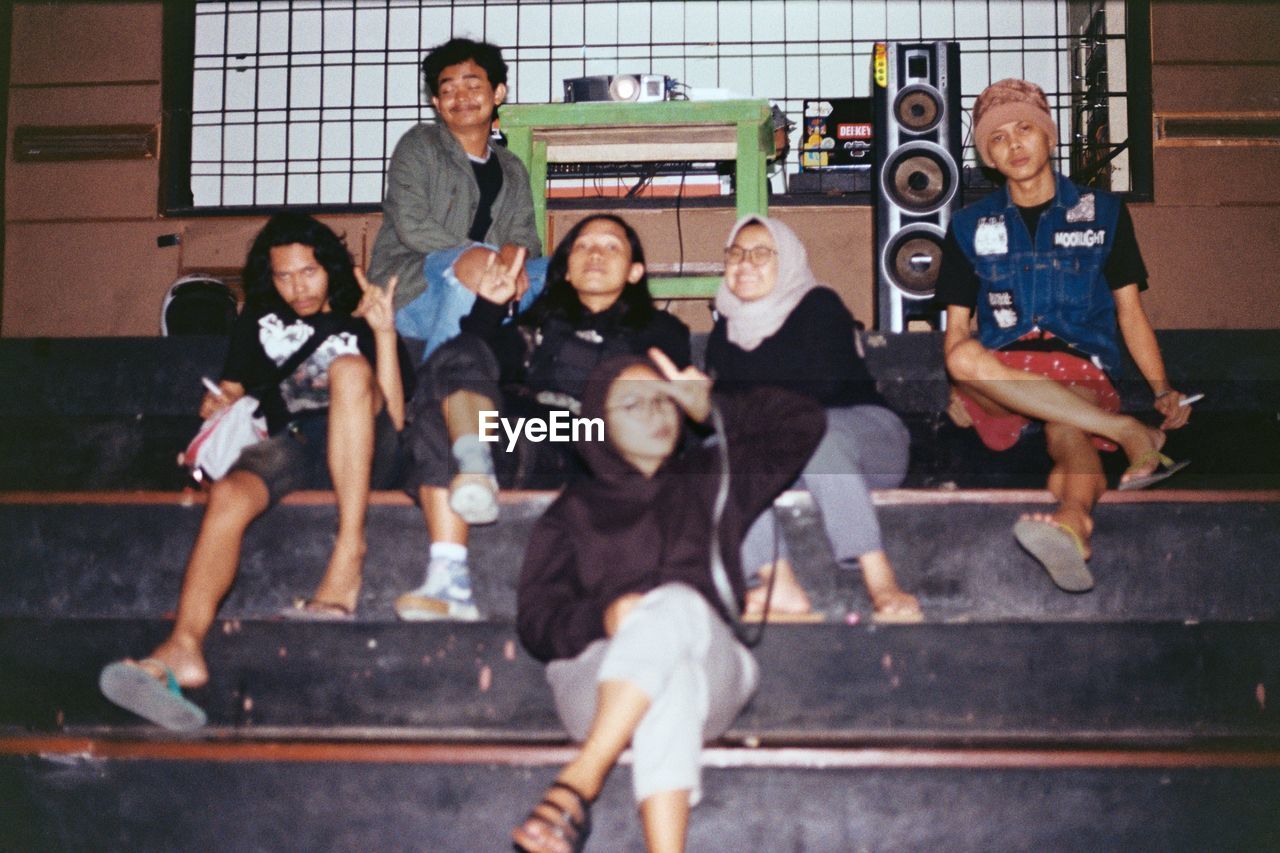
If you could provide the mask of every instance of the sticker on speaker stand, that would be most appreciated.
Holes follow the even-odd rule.
[[[1004,329],[1013,327],[1018,322],[1018,315],[1014,303],[1012,293],[1007,291],[994,291],[987,294],[988,303],[992,310],[993,319],[999,328]]]
[[[1066,219],[1067,223],[1090,222],[1095,221],[1096,213],[1095,196],[1092,192],[1081,196],[1077,204],[1066,212]]]
[[[1003,255],[1008,253],[1008,234],[1003,214],[979,218],[975,235],[974,245],[976,254],[980,256]]]

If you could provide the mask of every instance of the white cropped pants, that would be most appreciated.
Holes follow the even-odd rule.
[[[650,591],[627,615],[612,638],[597,640],[574,659],[552,661],[546,671],[559,715],[571,738],[585,740],[595,715],[599,683],[622,680],[638,686],[652,701],[632,738],[633,786],[637,803],[663,791],[689,789],[692,805],[701,798],[700,756],[702,744],[725,733],[753,694],[758,683],[758,666],[753,656],[735,637],[730,629],[696,589],[681,583],[670,583]]]

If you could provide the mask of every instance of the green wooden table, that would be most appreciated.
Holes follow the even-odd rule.
[[[730,100],[720,101],[605,102],[503,105],[500,122],[510,150],[523,161],[529,172],[539,234],[548,253],[546,206],[547,164],[554,162],[598,163],[735,161],[736,210],[738,215],[767,214],[768,194],[766,171],[768,158],[775,154],[770,105],[766,100]],[[710,298],[718,286],[719,276],[685,276],[651,279],[653,294],[660,298]]]

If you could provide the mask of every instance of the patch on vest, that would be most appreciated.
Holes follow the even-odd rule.
[[[1090,222],[1095,220],[1096,213],[1095,196],[1092,192],[1081,196],[1078,203],[1067,211],[1065,215],[1067,223]]]
[[[1053,236],[1053,245],[1058,248],[1092,248],[1100,245],[1106,240],[1106,229],[1087,229],[1086,230],[1056,231]]]
[[[1003,255],[1008,253],[1008,235],[1003,214],[979,218],[974,240],[975,253],[980,256]]]
[[[1013,327],[1018,322],[1018,314],[1014,305],[1012,293],[1007,291],[996,291],[987,293],[988,304],[992,311],[993,318],[998,327],[1004,329]]]

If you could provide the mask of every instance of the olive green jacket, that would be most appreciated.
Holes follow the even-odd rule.
[[[459,142],[443,124],[419,124],[408,131],[397,144],[388,169],[386,195],[383,204],[383,221],[374,243],[369,264],[369,280],[384,284],[394,275],[398,278],[395,300],[397,310],[420,296],[428,286],[423,275],[423,261],[428,254],[468,243],[468,234],[479,203],[479,190],[469,158]],[[537,232],[528,172],[517,157],[501,146],[492,149],[502,169],[503,185],[492,207],[493,221],[484,241],[499,246],[510,243],[527,247],[531,258],[541,256],[541,244]]]

